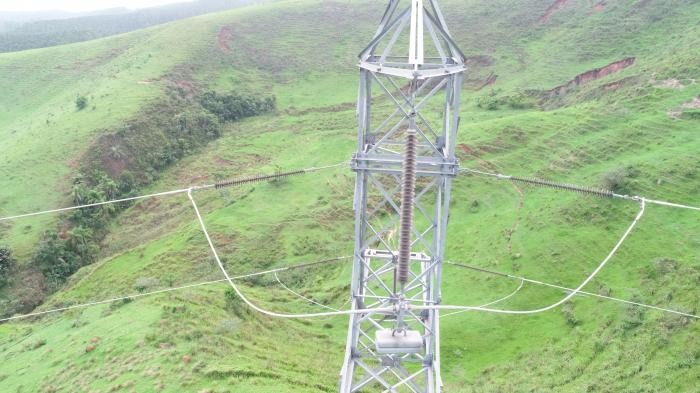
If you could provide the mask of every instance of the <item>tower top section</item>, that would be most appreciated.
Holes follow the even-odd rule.
[[[390,0],[374,37],[367,47],[360,54],[360,67],[373,72],[412,79],[423,79],[457,73],[464,71],[465,56],[451,37],[443,15],[436,0]]]

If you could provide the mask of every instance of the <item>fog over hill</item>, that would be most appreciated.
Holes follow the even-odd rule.
[[[12,23],[18,26],[25,23],[32,22],[50,20],[56,20],[89,16],[102,15],[111,15],[129,12],[130,9],[123,7],[113,7],[111,8],[102,9],[91,11],[65,11],[57,9],[53,10],[33,11],[0,11],[0,22]]]
[[[130,10],[126,8],[113,8],[88,12],[43,11],[35,12],[0,12],[0,52],[8,52],[45,47],[89,40],[130,31],[159,24],[217,11],[221,11],[249,4],[263,2],[263,0],[198,0],[191,2],[184,2],[136,10]]]

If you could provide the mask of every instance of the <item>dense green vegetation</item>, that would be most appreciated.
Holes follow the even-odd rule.
[[[165,190],[252,173],[336,163],[347,159],[355,148],[355,55],[373,32],[383,4],[302,0],[239,9],[91,42],[0,56],[0,70],[15,77],[0,79],[0,138],[0,214],[12,214],[114,195]],[[545,22],[539,22],[548,4],[538,1],[442,1],[453,34],[471,60],[464,89],[459,140],[462,166],[612,188],[621,192],[697,205],[700,192],[699,124],[693,102],[700,96],[698,51],[700,6],[693,0],[609,2],[601,9],[586,1],[569,1]],[[77,391],[333,392],[343,353],[347,320],[278,321],[249,312],[221,283],[0,325],[0,383],[5,391],[73,392]],[[700,375],[697,321],[656,311],[581,296],[561,309],[525,318],[463,312],[442,320],[442,363],[447,392],[693,392]],[[637,212],[637,204],[596,199],[464,175],[454,181],[447,258],[573,287],[604,257]],[[236,274],[352,253],[352,172],[340,168],[276,183],[195,194],[229,272]],[[99,209],[80,213],[80,220],[100,220],[91,229],[102,232],[93,242],[80,243],[85,233],[69,231],[71,253],[89,252],[93,262],[78,269],[37,310],[220,278],[185,196],[144,200],[113,212]],[[700,221],[695,213],[649,205],[643,219],[614,259],[585,290],[696,313],[700,310]],[[1,293],[3,309],[31,309],[43,300],[31,297],[48,285],[31,261],[45,230],[60,228],[73,216],[21,220],[0,227],[0,243],[10,245],[17,261],[16,272]],[[446,266],[443,290],[445,304],[482,304],[513,292],[519,282]],[[283,283],[318,301],[338,308],[346,302],[349,264],[279,274]],[[246,294],[272,310],[317,310],[282,289],[271,276],[245,281]],[[528,285],[501,306],[522,309],[547,305],[563,296],[560,291]],[[635,64],[556,96],[550,92],[581,74],[633,55]],[[274,94],[276,111],[231,122],[239,111],[224,111],[236,97],[264,97],[255,106],[263,107]],[[76,112],[75,96],[88,96],[87,108]]]
[[[205,92],[199,102],[206,110],[217,116],[220,122],[233,121],[271,111],[275,108],[275,101],[274,97],[268,97],[261,100],[254,97],[243,97],[237,93],[227,94],[218,94],[215,92]]]
[[[200,99],[192,98],[187,92],[177,91],[164,102],[155,104],[136,120],[128,122],[113,132],[103,134],[90,149],[80,170],[73,179],[72,198],[75,205],[100,203],[105,201],[130,197],[157,178],[164,169],[220,136],[222,124],[275,110],[274,97],[258,98],[232,94],[220,95],[213,92],[205,92]],[[52,288],[56,288],[80,268],[95,261],[99,250],[99,242],[103,239],[110,220],[125,208],[129,207],[128,202],[73,211],[60,223],[58,229],[45,232],[32,261],[42,272]],[[83,109],[86,105],[80,96],[76,102],[78,109]],[[19,310],[10,310],[4,312],[11,314]]]

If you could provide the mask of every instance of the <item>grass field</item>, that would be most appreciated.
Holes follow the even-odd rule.
[[[71,176],[97,136],[143,114],[142,108],[181,87],[276,95],[278,112],[227,124],[222,136],[169,168],[143,192],[166,190],[248,174],[337,163],[349,158],[355,147],[356,54],[369,39],[381,11],[379,2],[363,9],[358,2],[297,0],[208,15],[86,43],[0,55],[0,119],[0,216],[68,204]],[[549,1],[443,1],[452,32],[467,56],[481,56],[471,64],[463,94],[460,161],[464,167],[598,186],[614,181],[620,192],[700,205],[700,123],[690,104],[699,94],[700,4],[692,0],[609,2],[600,10],[590,1],[570,1],[543,24],[539,21]],[[334,392],[344,348],[346,319],[278,321],[252,314],[226,298],[223,283],[0,325],[0,390],[9,392],[150,391],[179,392]],[[563,308],[534,316],[519,317],[466,313],[444,318],[442,325],[442,363],[447,392],[691,392],[700,382],[698,326],[694,320],[582,296]],[[447,259],[575,287],[608,252],[637,213],[638,205],[529,187],[464,174],[455,180],[447,250]],[[352,253],[352,173],[344,167],[271,183],[195,194],[229,271],[237,274]],[[99,261],[80,270],[38,310],[135,293],[140,286],[157,289],[220,278],[185,195],[140,202],[115,218],[101,248]],[[650,205],[642,220],[615,258],[585,290],[696,313],[700,310],[700,222],[696,213]],[[510,294],[520,282],[447,266],[443,290],[446,304],[481,304]],[[342,306],[348,294],[349,263],[279,275],[283,283],[324,304]],[[18,221],[0,228],[0,243],[7,243],[26,264],[42,231],[57,224],[56,217]],[[251,297],[277,311],[317,310],[282,289],[271,276],[245,282]],[[634,65],[555,97],[545,93],[583,73],[632,56]],[[561,297],[562,292],[528,284],[500,307],[524,308],[547,305]],[[524,92],[542,98],[538,106],[515,110],[506,104],[489,111],[478,104]],[[77,112],[74,101],[78,94],[88,96],[88,108]],[[223,27],[228,27],[227,47],[219,45]],[[477,90],[492,73],[496,83]]]

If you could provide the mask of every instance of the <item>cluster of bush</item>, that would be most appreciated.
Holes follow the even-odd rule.
[[[87,105],[88,101],[87,97],[80,95],[78,95],[75,102],[76,108],[79,111],[85,109],[85,108]]]
[[[275,109],[276,103],[274,97],[258,98],[249,96],[247,97],[236,93],[224,94],[219,94],[215,92],[205,92],[200,99],[201,106],[217,116],[221,122],[234,121],[244,118],[271,111]]]
[[[258,98],[235,94],[222,95],[208,91],[195,101],[184,97],[171,97],[169,101],[152,108],[139,118],[101,138],[86,158],[81,172],[74,177],[72,193],[74,205],[96,203],[133,196],[139,189],[155,180],[163,169],[221,135],[221,124],[269,112],[275,109],[275,98]],[[105,236],[108,221],[131,204],[120,203],[103,205],[74,211],[64,218],[58,229],[46,231],[32,260],[55,289],[81,267],[91,263],[97,258],[99,243]]]

